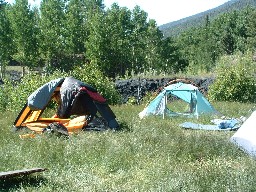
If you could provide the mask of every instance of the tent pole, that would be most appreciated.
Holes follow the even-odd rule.
[[[164,120],[166,108],[167,102],[167,95],[165,91],[165,98],[164,105],[163,118]]]
[[[196,107],[195,112],[196,110],[197,119],[199,119],[199,116],[197,107],[198,103],[196,103]],[[197,97],[198,97],[197,93],[197,89],[196,91],[196,102],[198,98]]]

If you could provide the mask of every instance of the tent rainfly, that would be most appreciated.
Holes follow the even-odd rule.
[[[254,157],[256,157],[256,111],[254,111],[251,115],[241,126],[236,132],[230,139],[231,142],[235,144],[248,154]]]
[[[209,102],[198,89],[198,87],[196,87],[191,84],[183,83],[184,82],[180,82],[166,86],[156,98],[150,102],[148,106],[141,112],[140,111],[139,116],[141,119],[149,115],[162,115],[164,119],[165,114],[166,115],[172,116],[175,115],[192,115],[197,117],[202,114],[211,114],[218,113]],[[178,98],[183,100],[184,101],[189,104],[190,108],[190,109],[189,113],[177,113],[172,111],[167,108],[167,98],[170,94],[171,95]]]

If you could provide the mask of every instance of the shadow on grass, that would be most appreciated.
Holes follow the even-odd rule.
[[[102,124],[96,125],[98,124],[91,126],[87,126],[81,130],[85,131],[93,131],[97,132],[108,131],[110,131],[108,130],[118,132],[123,131],[128,132],[126,131],[131,131],[131,130],[127,124],[127,123],[123,121],[121,123],[119,120],[118,124],[120,125],[116,128],[112,128],[108,127],[107,123],[104,124],[106,125],[100,125]]]
[[[7,191],[5,192],[12,191],[17,191],[21,190],[21,186],[23,188],[31,187],[35,187],[38,188],[39,186],[46,185],[47,181],[48,180],[41,176],[40,177],[24,176],[20,176],[22,177],[18,177],[8,178],[0,180],[0,191]]]
[[[123,122],[119,122],[119,127],[118,131],[128,132],[132,132],[131,128],[130,128],[126,122],[122,121]]]

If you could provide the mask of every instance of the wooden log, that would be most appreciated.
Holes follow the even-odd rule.
[[[11,177],[22,176],[31,174],[37,172],[42,172],[48,169],[42,168],[31,168],[31,169],[15,170],[14,171],[0,172],[0,179],[3,179]]]

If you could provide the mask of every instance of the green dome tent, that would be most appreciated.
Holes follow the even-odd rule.
[[[198,87],[194,86],[194,85],[181,82],[180,82],[166,86],[156,98],[150,102],[148,106],[141,112],[140,111],[139,116],[141,119],[149,115],[162,115],[163,117],[166,115],[172,116],[179,115],[190,115],[198,117],[199,115],[204,114],[211,114],[218,113],[209,102],[203,95],[199,90]],[[188,104],[190,108],[189,112],[174,112],[167,108],[167,98],[170,96],[174,96],[172,97],[178,98],[184,101]]]

